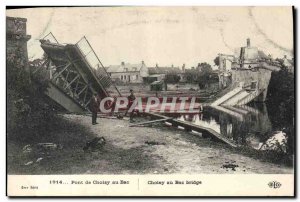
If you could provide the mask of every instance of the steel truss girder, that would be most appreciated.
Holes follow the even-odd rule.
[[[51,82],[53,84],[59,89],[70,96],[77,103],[87,110],[89,109],[87,107],[88,105],[93,92],[89,85],[77,70],[72,62],[67,62],[67,63],[59,68],[56,67],[56,71],[53,72]],[[48,64],[49,65],[51,61],[51,59],[50,58]],[[59,82],[59,81],[63,82],[61,86]],[[82,97],[82,93],[84,93],[83,95]]]

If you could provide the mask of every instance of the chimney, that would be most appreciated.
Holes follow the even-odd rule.
[[[284,59],[287,59],[287,55],[284,55]]]
[[[144,61],[142,61],[142,65],[145,65]]]
[[[171,67],[173,68],[174,66],[172,63]]]
[[[182,69],[183,72],[185,72],[185,64],[183,64]]]
[[[156,62],[156,68],[158,68],[158,64]]]
[[[274,60],[273,59],[271,54],[268,54],[268,58],[266,58],[270,61]]]
[[[125,64],[125,62],[121,62],[121,65],[124,66]]]
[[[219,64],[219,70],[223,71],[223,61],[222,54],[218,54]]]
[[[250,38],[247,38],[247,46],[249,49],[250,45],[251,47]]]

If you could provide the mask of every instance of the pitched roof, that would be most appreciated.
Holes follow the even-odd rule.
[[[195,69],[185,69],[185,72],[188,73],[193,73],[200,72],[198,70],[194,68]]]
[[[111,65],[107,67],[106,66],[106,71],[109,72],[133,72],[140,71],[140,70],[144,64],[142,63],[137,64],[123,63],[125,64],[117,65]]]
[[[149,74],[178,74],[183,73],[181,69],[178,67],[149,67],[148,70],[149,70]]]
[[[283,60],[283,65],[289,67],[290,66],[294,66],[294,64],[293,60],[292,60],[285,58]]]

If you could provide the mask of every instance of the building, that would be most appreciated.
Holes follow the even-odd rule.
[[[227,87],[234,88],[238,86],[255,92],[255,101],[265,101],[271,76],[272,71],[279,71],[281,68],[277,66],[277,64],[273,62],[271,58],[254,46],[251,46],[250,39],[247,39],[247,45],[240,48],[238,52],[237,50],[235,55],[231,55],[219,54],[219,85],[221,89]],[[227,61],[232,64],[227,65]]]
[[[246,46],[236,49],[235,53],[234,55],[220,54],[219,55],[219,86],[221,89],[229,86],[233,83],[231,82],[236,82],[236,80],[240,81],[237,76],[235,76],[237,72],[239,73],[241,72],[237,70],[244,70],[243,74],[244,73],[248,71],[245,70],[250,70],[254,72],[260,65],[260,61],[269,57],[266,55],[256,47],[251,45],[250,39],[248,37],[247,41]]]
[[[293,59],[288,59],[286,55],[284,55],[283,62],[284,63],[282,63],[285,68],[287,68],[288,71],[292,73],[294,73],[294,63]]]
[[[143,82],[145,77],[148,77],[149,73],[148,74],[148,69],[143,60],[141,63],[137,64],[132,64],[123,62],[119,65],[111,65],[106,68],[107,73],[108,73],[113,81],[120,81],[126,83],[141,83]]]
[[[240,68],[246,69],[250,69],[258,66],[258,61],[260,56],[259,53],[258,48],[256,47],[251,46],[250,40],[248,37],[247,42],[247,46],[243,47],[241,47],[240,52],[239,58],[240,64]]]
[[[151,83],[155,81],[164,81],[165,79],[165,74],[154,74],[150,75],[144,79],[144,82],[147,83]]]
[[[199,71],[194,67],[189,68],[191,69],[185,69],[184,73],[184,77],[185,81],[188,81],[190,83],[196,83],[198,81]]]
[[[174,65],[161,67],[160,67],[157,63],[155,67],[149,67],[149,75],[165,75],[165,78],[167,82],[171,83],[184,82],[185,80],[185,66],[184,64],[181,70],[179,67],[174,67]]]

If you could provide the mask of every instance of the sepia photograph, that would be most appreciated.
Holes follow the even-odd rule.
[[[8,196],[58,196],[65,195],[122,196],[127,194],[137,196],[207,196],[294,196],[295,130],[294,7],[257,7],[253,6],[233,7],[170,6],[164,7],[129,6],[119,7],[6,7],[6,123]],[[222,185],[232,187],[231,191],[212,189]],[[105,187],[119,190],[115,192],[104,191]],[[154,193],[152,187],[161,191],[166,187],[165,193],[161,192]],[[216,183],[224,177],[228,184]],[[187,189],[185,193],[179,189]]]

